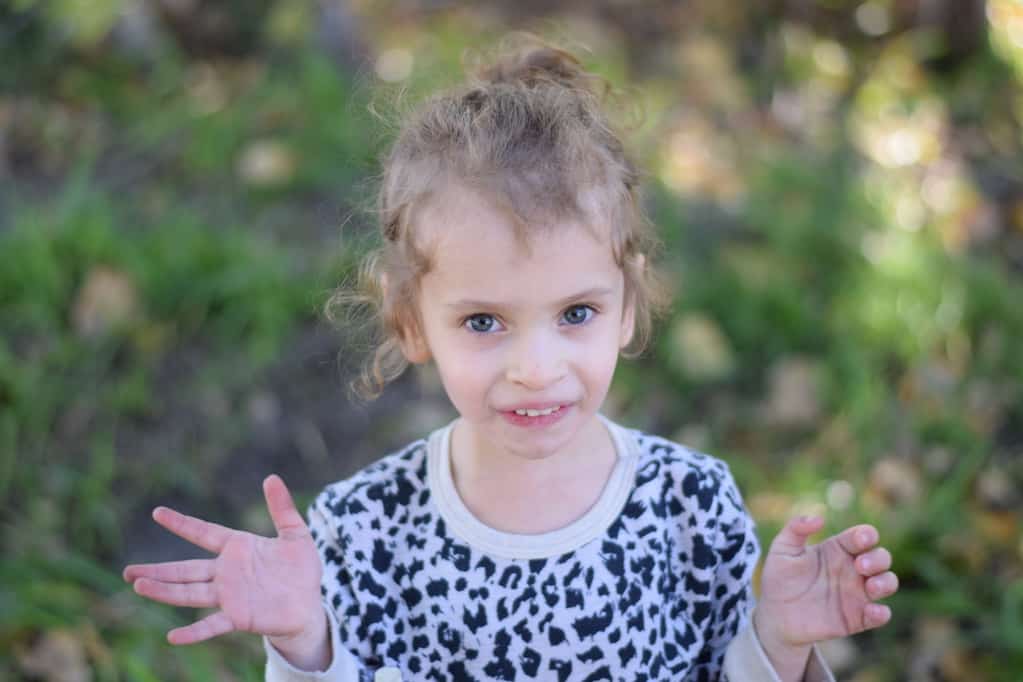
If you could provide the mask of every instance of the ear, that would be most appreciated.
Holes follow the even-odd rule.
[[[429,361],[432,356],[428,345],[424,336],[419,330],[419,325],[411,325],[404,329],[399,343],[403,354],[410,364],[423,364]]]
[[[405,324],[399,331],[399,346],[406,360],[412,364],[421,364],[427,362],[431,357],[428,345],[418,323]],[[388,279],[386,273],[381,273],[379,282],[384,300],[388,298]]]
[[[622,316],[619,348],[625,348],[631,341],[635,332],[635,302],[634,301],[626,301]],[[642,254],[638,254],[633,257],[636,270],[642,271],[645,265],[645,258]]]

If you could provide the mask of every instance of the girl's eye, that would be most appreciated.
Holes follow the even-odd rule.
[[[472,331],[478,333],[487,333],[493,331],[497,323],[496,319],[490,314],[473,314],[465,319],[463,325]]]
[[[596,311],[590,306],[581,304],[573,306],[566,310],[563,316],[564,320],[570,325],[579,325],[588,321]]]

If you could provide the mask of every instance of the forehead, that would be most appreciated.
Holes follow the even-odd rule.
[[[430,267],[423,279],[423,285],[441,285],[497,292],[507,289],[532,292],[538,289],[556,290],[560,293],[583,286],[602,286],[615,288],[622,273],[615,261],[607,229],[569,220],[553,222],[528,227],[526,241],[517,237],[515,224],[509,216],[470,190],[449,191],[429,205],[421,214],[416,230],[419,246],[427,255]]]

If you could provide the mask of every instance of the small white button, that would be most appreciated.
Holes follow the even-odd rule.
[[[401,682],[401,674],[399,669],[394,667],[385,667],[377,670],[374,676],[374,682]]]

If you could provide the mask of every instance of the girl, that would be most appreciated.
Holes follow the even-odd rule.
[[[460,418],[321,493],[309,508],[307,526],[277,475],[264,480],[264,493],[278,536],[265,539],[157,507],[153,518],[172,532],[217,555],[215,559],[128,566],[123,575],[140,595],[171,604],[217,609],[211,616],[167,634],[171,644],[195,643],[238,629],[264,637],[268,680],[733,680],[831,680],[813,643],[881,626],[891,618],[889,608],[875,602],[896,592],[897,581],[874,527],[858,525],[811,547],[806,539],[824,526],[821,518],[794,518],[773,541],[763,566],[761,598],[754,609],[752,578],[760,551],[751,520],[726,464],[667,440],[616,424],[600,413],[620,353],[640,351],[664,301],[648,257],[654,241],[637,199],[637,174],[601,108],[599,82],[571,55],[526,34],[520,47],[477,73],[468,84],[429,99],[404,125],[386,161],[379,198],[384,247],[367,261],[363,274],[378,309],[383,339],[365,373],[367,391],[377,392],[409,364],[433,362]]]

